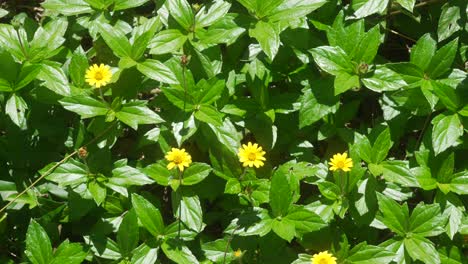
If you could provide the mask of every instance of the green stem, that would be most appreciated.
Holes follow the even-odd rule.
[[[178,224],[178,239],[180,240],[181,227],[181,223],[182,201],[182,195],[181,190],[182,180],[182,176],[183,172],[181,171],[179,171],[179,184],[178,188],[176,192],[176,193],[178,197],[179,201]]]

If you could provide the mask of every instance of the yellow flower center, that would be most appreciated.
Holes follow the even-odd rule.
[[[184,158],[180,155],[175,155],[173,161],[174,163],[179,164],[183,162]]]
[[[250,161],[254,161],[258,158],[257,157],[256,153],[252,153],[252,152],[248,154],[248,158]]]
[[[98,72],[100,71],[96,72],[95,73],[94,78],[99,81],[103,79],[103,77],[102,72]]]
[[[328,260],[324,258],[323,258],[319,260],[317,264],[328,264]]]
[[[340,168],[344,168],[345,166],[345,162],[341,160],[340,160],[336,162],[336,167]],[[324,261],[323,263],[325,263]]]

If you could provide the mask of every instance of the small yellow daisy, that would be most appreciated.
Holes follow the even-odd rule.
[[[90,85],[96,87],[94,88],[99,88],[106,85],[110,82],[112,75],[112,73],[109,66],[108,65],[100,64],[99,66],[96,64],[94,64],[88,68],[86,72],[85,78],[87,83]]]
[[[242,162],[244,167],[248,167],[247,166],[251,167],[255,166],[257,168],[263,166],[266,159],[264,156],[266,154],[264,150],[263,152],[261,145],[259,147],[257,143],[253,144],[249,141],[247,145],[243,144],[241,148],[239,148],[239,152],[238,154],[240,162]]]
[[[185,166],[186,167],[190,167],[189,166],[192,162],[191,155],[184,150],[186,149],[182,149],[172,148],[172,150],[168,152],[165,156],[166,159],[170,162],[167,166],[168,169],[171,170],[175,167],[176,167],[181,171],[183,171]]]
[[[311,264],[336,264],[336,258],[332,256],[334,255],[328,253],[328,251],[324,251],[317,254],[314,254],[312,258],[311,259]]]
[[[242,251],[239,249],[238,249],[234,252],[234,256],[237,258],[241,257],[242,255]]]
[[[333,155],[332,159],[331,157],[329,164],[330,166],[329,170],[334,171],[341,169],[341,170],[346,172],[350,171],[353,166],[353,163],[351,158],[347,158],[347,154],[346,152],[341,154],[340,153]]]

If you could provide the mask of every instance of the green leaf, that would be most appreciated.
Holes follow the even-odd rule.
[[[295,227],[294,223],[285,218],[281,219],[274,219],[272,222],[272,230],[280,237],[289,242],[294,238],[295,234]]]
[[[199,262],[187,246],[183,245],[181,241],[173,239],[169,240],[168,240],[161,245],[161,248],[167,257],[168,258],[178,264],[198,264]]]
[[[47,234],[40,224],[38,224],[35,220],[31,219],[26,235],[26,247],[25,254],[33,264],[49,264],[52,259],[52,248],[50,240]]]
[[[355,132],[354,137],[354,143],[352,147],[358,153],[359,157],[368,163],[372,163],[373,158],[372,153],[372,147],[370,142],[369,139],[365,136]]]
[[[53,12],[62,14],[66,16],[72,16],[87,13],[91,13],[93,10],[90,6],[89,4],[82,0],[46,0],[41,4],[43,8],[48,12],[55,13]]]
[[[359,44],[351,55],[354,61],[360,63],[364,63],[371,64],[375,57],[378,51],[379,46],[381,41],[380,26],[378,25],[370,29],[362,38]]]
[[[301,106],[299,110],[299,129],[313,124],[329,114],[329,113],[333,113],[337,110],[338,106],[338,100],[334,97],[328,86],[321,83],[326,84],[325,82],[317,82],[316,86],[312,89],[304,89],[300,100]]]
[[[84,183],[88,180],[88,172],[86,166],[82,163],[73,159],[69,159],[66,163],[64,163],[59,166],[48,175],[47,174],[46,179],[55,182],[59,184],[59,186],[78,185]],[[40,171],[42,175],[52,166],[56,164],[54,163],[50,164]]]
[[[130,166],[124,165],[126,166],[118,167],[112,170],[112,177],[109,179],[108,184],[124,187],[135,185],[139,186],[153,183],[152,179],[147,178],[145,174],[134,168]]]
[[[15,58],[19,60],[24,60],[27,54],[27,50],[23,49],[22,43],[27,41],[27,35],[25,31],[20,28],[17,32],[13,26],[5,24],[0,24],[0,43],[3,48],[7,51]]]
[[[136,214],[134,210],[129,210],[123,219],[119,227],[117,234],[117,242],[122,256],[130,256],[132,251],[137,247],[139,239],[139,234],[138,219]]]
[[[117,260],[121,258],[122,257],[119,251],[118,245],[112,239],[99,236],[95,236],[91,237],[85,236],[84,239],[87,245],[90,245],[91,247],[92,252],[97,256],[106,259]]]
[[[427,73],[432,79],[436,79],[444,74],[449,71],[455,58],[458,46],[458,38],[448,43],[438,50],[432,58],[431,62],[427,68]]]
[[[410,12],[413,12],[413,8],[415,4],[416,0],[396,0],[397,4],[398,3],[404,8]]]
[[[5,17],[7,15],[8,15],[9,12],[7,10],[0,8],[0,18]]]
[[[458,6],[455,4],[448,2],[442,6],[442,13],[440,14],[437,31],[438,41],[441,42],[448,38],[461,29],[460,25],[458,21],[461,21],[461,14],[460,9],[463,5]],[[462,11],[463,13],[463,8]]]
[[[274,216],[283,216],[287,215],[289,209],[293,202],[293,196],[299,191],[298,186],[299,186],[298,179],[287,170],[280,168],[276,170],[271,179],[271,184],[269,196],[270,200],[270,205],[272,209]]]
[[[249,30],[249,35],[254,38],[258,41],[262,49],[269,58],[273,60],[277,53],[279,49],[280,43],[280,39],[279,34],[280,32],[277,24],[272,24],[268,22],[258,21],[254,28]]]
[[[451,191],[460,195],[464,195],[468,194],[468,171],[464,171],[452,175],[452,178],[450,184],[450,189]]]
[[[103,102],[86,95],[76,95],[78,96],[67,97],[63,98],[60,102],[64,108],[68,110],[76,113],[80,115],[83,119],[98,116],[102,116],[106,115],[109,110],[107,106]]]
[[[62,243],[61,243],[59,247],[55,250],[54,255],[52,262],[49,263],[52,264],[60,264],[64,263],[71,264],[81,264],[87,256],[87,252],[85,252],[83,246],[78,243],[69,243],[67,239]]]
[[[171,16],[186,30],[188,30],[191,28],[194,21],[194,15],[191,7],[189,3],[185,0],[168,0],[167,2],[166,0],[166,5],[169,11]]]
[[[160,31],[163,26],[161,18],[158,16],[147,20],[145,22],[138,26],[133,30],[133,34],[130,40],[132,47],[131,53],[134,60],[139,60],[144,54],[148,47],[149,42],[151,41],[154,36],[156,32]]]
[[[460,101],[460,97],[457,93],[455,89],[448,85],[435,81],[430,81],[430,85],[435,93],[446,107],[450,110],[454,112],[456,112],[461,105]]]
[[[394,182],[407,187],[419,187],[416,177],[412,174],[409,168],[409,165],[407,161],[393,160],[389,160],[381,163],[383,176],[387,181]]]
[[[420,186],[425,190],[432,190],[437,188],[437,181],[436,179],[432,177],[430,169],[426,167],[416,167],[418,168],[413,168],[411,169],[411,173],[416,177]]]
[[[59,48],[61,47],[65,40],[63,37],[67,29],[68,23],[67,19],[63,18],[59,18],[51,21],[44,26],[37,29],[32,40],[29,45],[30,47],[29,53],[30,61],[40,61],[51,57],[57,54],[60,50]]]
[[[106,43],[118,57],[131,57],[131,47],[130,43],[126,37],[124,32],[123,32],[116,27],[112,27],[111,25],[103,23],[98,23],[99,32]]]
[[[379,210],[382,212],[382,216],[378,215],[377,218],[379,220],[386,226],[394,232],[400,235],[404,235],[407,232],[409,224],[408,220],[409,218],[409,213],[407,205],[405,204],[402,206],[390,198],[387,197],[382,194],[377,193],[378,202],[379,206]]]
[[[86,70],[89,66],[88,60],[84,51],[84,50],[80,47],[76,49],[71,58],[69,68],[69,72],[71,79],[75,85],[79,87],[83,87],[85,84],[85,76]]]
[[[195,195],[191,196],[184,195],[184,193],[176,192],[172,192],[172,199],[174,216],[179,219],[189,228],[198,233],[202,232],[205,226],[203,222],[203,213],[199,198]]]
[[[304,17],[310,13],[321,7],[328,2],[325,0],[309,0],[305,1],[301,0],[281,0],[282,3],[271,11],[269,12],[268,16],[268,20],[273,22],[280,21],[289,21],[295,19]],[[261,1],[264,2],[269,2],[267,1]]]
[[[350,59],[346,53],[339,47],[321,46],[322,47],[313,48],[310,52],[312,53],[314,60],[319,67],[326,72],[333,75],[337,75],[341,72],[353,73],[353,66]]]
[[[143,169],[143,172],[151,178],[155,180],[159,185],[168,186],[170,180],[172,176],[171,172],[165,167],[157,163],[153,163],[155,164],[150,165]]]
[[[227,2],[220,0],[216,0],[208,9],[204,6],[199,10],[195,17],[195,25],[197,28],[201,28],[209,26],[213,24],[224,17],[230,9],[231,5],[229,2]]]
[[[463,133],[463,128],[461,124],[460,120],[457,114],[448,115],[446,114],[440,114],[432,120],[433,125],[432,134],[432,143],[435,155],[437,155],[454,145],[455,145],[458,139]]]
[[[163,234],[164,230],[164,223],[160,212],[157,208],[144,198],[136,194],[132,194],[132,204],[135,211],[139,219],[142,224],[153,236],[157,237]]]
[[[433,39],[429,33],[423,35],[411,49],[410,58],[410,62],[415,65],[419,67],[421,70],[425,71],[429,65],[436,51],[437,46],[437,42]]]
[[[179,122],[173,122],[172,124],[172,128],[173,134],[176,140],[178,145],[180,146],[187,140],[195,134],[198,130],[199,124],[195,120],[193,113],[187,120]]]
[[[372,156],[371,158],[372,162],[378,164],[383,161],[386,157],[393,144],[392,140],[391,139],[390,130],[388,127],[380,133],[373,145],[372,150]]]
[[[326,181],[321,181],[323,182],[318,182],[318,184],[317,185],[321,194],[328,199],[333,200],[338,200],[341,194],[341,192],[340,187],[339,187],[334,183]]]
[[[151,54],[162,54],[171,53],[180,50],[186,41],[188,36],[183,35],[179,30],[175,29],[169,29],[160,32],[151,40],[148,46]]]
[[[405,251],[410,255],[413,260],[419,260],[427,264],[437,264],[441,263],[440,260],[439,255],[433,245],[432,242],[422,237],[421,237],[415,235],[410,238],[405,238],[404,241]]]
[[[417,234],[423,237],[427,237],[439,235],[445,231],[444,226],[446,219],[441,213],[440,204],[434,204],[426,205],[420,202],[413,211],[409,220],[410,225],[409,228],[409,232]]]
[[[104,202],[105,199],[107,194],[107,190],[106,188],[103,184],[93,180],[93,181],[88,182],[88,189],[91,194],[97,205],[99,205]]]
[[[225,258],[227,263],[231,263],[231,261],[235,258],[234,253],[227,239],[220,239],[212,241],[203,244],[202,247],[205,256],[210,260],[216,263],[221,263],[224,259]]]
[[[149,59],[137,64],[137,69],[142,73],[148,77],[155,80],[165,83],[170,84],[178,84],[178,81],[174,73],[164,64],[156,60]]]
[[[302,206],[293,206],[288,213],[284,218],[290,221],[290,222],[294,223],[296,232],[296,236],[300,237],[304,234],[311,232],[316,231],[327,226],[327,225],[317,213],[315,213],[312,209],[308,209]]]
[[[5,105],[5,112],[15,124],[19,127],[23,129],[26,128],[27,123],[26,114],[26,110],[28,109],[28,105],[26,103],[23,98],[13,93],[8,100]]]
[[[209,175],[212,170],[212,168],[207,164],[203,163],[193,162],[184,172],[182,183],[182,185],[194,185],[202,181]]]
[[[14,90],[17,91],[26,86],[31,82],[34,80],[41,70],[41,66],[36,64],[24,64],[21,69],[15,85]]]
[[[354,16],[356,18],[362,18],[377,13],[382,14],[386,9],[388,5],[389,0],[367,0],[364,5],[363,5],[358,9],[355,11]]]
[[[385,66],[394,71],[398,73],[408,85],[407,88],[415,88],[421,86],[421,81],[425,80],[424,79],[424,72],[417,66],[411,63],[403,62],[401,63],[389,63],[385,64]]]
[[[224,231],[224,233],[233,235],[246,236],[251,236],[256,235],[263,236],[267,234],[271,231],[272,225],[272,220],[269,215],[267,210],[262,208],[254,207],[244,212],[236,218],[232,220],[228,227]]]
[[[354,88],[355,89],[360,87],[360,80],[358,75],[354,74],[350,74],[347,72],[340,72],[336,74],[336,77],[334,83],[334,95],[338,95],[347,91]]]
[[[346,262],[354,264],[385,264],[390,263],[393,259],[395,255],[394,253],[383,248],[377,246],[367,245],[366,242],[362,242],[351,249],[347,258],[346,257]]]
[[[407,85],[401,76],[392,70],[382,65],[378,65],[372,76],[368,77],[362,79],[363,84],[368,88],[376,92],[391,91],[399,90],[401,88]]]
[[[216,78],[212,78],[208,80],[201,79],[197,84],[197,88],[200,88],[200,92],[199,92],[197,100],[199,104],[210,104],[218,100],[221,96],[225,88],[225,82]]]
[[[222,126],[223,124],[223,114],[218,111],[214,106],[206,105],[202,105],[194,112],[194,116],[199,120],[206,123],[216,126]]]
[[[152,245],[148,245],[147,243],[143,243],[135,249],[132,253],[131,263],[134,264],[151,264],[156,263],[156,262],[158,258],[158,251],[159,247],[155,247]]]
[[[40,73],[37,76],[38,79],[44,82],[43,85],[50,90],[60,95],[65,96],[70,96],[70,86],[67,77],[62,69],[58,66],[60,65],[43,63],[41,67]]]
[[[131,127],[137,131],[138,125],[145,124],[154,124],[164,122],[164,120],[160,118],[157,114],[148,108],[145,101],[141,101],[137,100],[139,101],[134,101],[123,105],[123,106],[119,111],[115,113],[115,116],[121,121]]]
[[[150,0],[115,0],[114,9],[113,7],[114,11],[115,11],[133,8],[141,6]]]
[[[230,120],[227,118],[225,118],[222,126],[214,126],[210,124],[209,125],[212,131],[215,135],[219,142],[225,146],[228,149],[235,155],[237,155],[238,150],[240,147],[240,143],[241,137]]]

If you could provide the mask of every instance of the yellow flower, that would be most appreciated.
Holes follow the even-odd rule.
[[[109,66],[108,65],[100,64],[99,66],[96,64],[94,64],[88,68],[86,72],[85,78],[87,83],[92,86],[96,88],[101,88],[99,87],[104,86],[110,82],[112,75],[112,73]]]
[[[336,264],[336,258],[332,256],[334,255],[328,253],[328,251],[324,251],[317,254],[314,254],[312,258],[311,259],[311,263],[314,264]]]
[[[250,141],[246,146],[244,143],[240,149],[238,154],[240,162],[242,162],[244,167],[248,167],[247,166],[251,167],[256,166],[254,167],[258,168],[264,165],[264,161],[267,159],[264,157],[265,153],[260,146],[256,143],[252,145],[253,144]]]
[[[242,255],[242,251],[239,249],[238,249],[234,252],[234,256],[237,258],[241,257]]]
[[[190,154],[185,151],[185,149],[182,149],[172,148],[172,150],[168,152],[165,156],[166,159],[170,162],[167,166],[168,169],[171,170],[175,167],[177,166],[177,168],[181,171],[183,171],[185,166],[186,167],[190,167],[189,166],[192,162]]]
[[[330,167],[329,169],[332,171],[335,171],[341,169],[341,170],[346,172],[350,171],[353,166],[353,163],[351,158],[347,158],[347,153],[343,153],[343,154],[338,153],[338,154],[333,155],[333,158],[331,158],[329,163]]]

